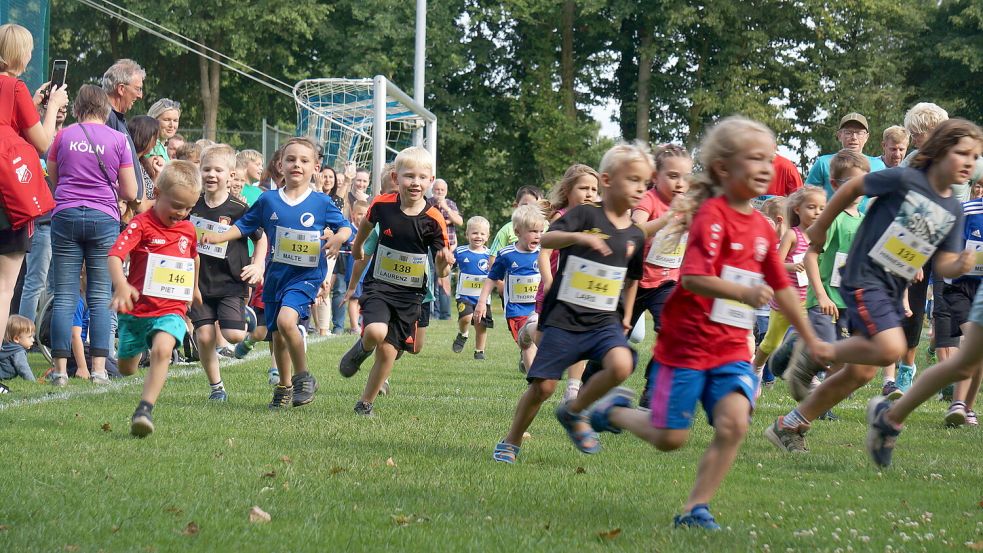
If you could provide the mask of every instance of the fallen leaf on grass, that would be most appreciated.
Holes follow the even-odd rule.
[[[578,474],[582,474],[586,473],[586,469],[583,467],[578,467],[575,469],[575,473]]]
[[[966,542],[965,545],[970,549],[976,551],[983,551],[983,541],[978,541],[976,542]]]
[[[398,514],[394,514],[390,516],[396,525],[404,527],[414,523],[420,523],[429,521],[429,517],[411,514],[407,515]]]
[[[171,513],[175,515],[179,515],[183,513],[183,510],[174,506],[170,506],[170,507],[165,508],[165,511]]]
[[[267,523],[271,521],[271,515],[259,507],[254,505],[250,510],[248,516],[250,523]]]
[[[6,531],[10,529],[10,526],[5,524],[1,525],[0,526],[0,532],[2,532]]]
[[[182,530],[181,534],[185,536],[193,536],[199,533],[200,527],[196,522],[192,521]]]
[[[276,472],[271,470],[272,471],[267,472],[262,475],[263,478],[275,478],[276,476]]]
[[[111,432],[112,428],[111,424],[107,422],[108,423],[104,423],[101,425],[101,429],[105,432]]]
[[[604,531],[597,533],[598,537],[604,540],[613,540],[620,536],[622,532],[621,528],[616,528],[609,531]]]
[[[76,544],[66,544],[64,547],[64,551],[69,552],[76,552],[80,550],[80,546]]]
[[[980,500],[980,502],[978,504],[979,507],[982,508],[983,508],[983,500]]]
[[[118,531],[122,528],[118,525],[113,525],[111,528],[111,533],[116,534],[114,533],[120,532]]]
[[[292,462],[291,458],[289,456],[285,455],[284,455],[280,457],[280,461],[281,461],[287,464],[291,464]]]
[[[226,442],[229,447],[235,447],[235,439],[233,438],[228,438]]]
[[[340,473],[346,471],[346,469],[342,467],[338,466],[334,466],[330,468],[329,472],[331,475],[335,475]]]
[[[532,435],[528,432],[524,432],[522,437],[523,437],[524,440],[532,438]]]
[[[396,468],[397,466],[396,462],[394,461],[392,457],[389,457],[386,462],[387,467]]]

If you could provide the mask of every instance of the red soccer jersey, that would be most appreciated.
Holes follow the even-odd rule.
[[[642,288],[656,288],[668,281],[679,281],[679,269],[662,266],[649,261],[649,254],[655,237],[653,236],[646,241],[643,253],[645,261],[643,265],[643,276],[638,285]],[[659,218],[669,210],[669,204],[660,196],[654,186],[645,194],[635,210],[646,213],[649,221]]]
[[[748,214],[739,212],[730,207],[724,197],[709,199],[698,211],[692,223],[685,255],[679,276],[721,276],[725,272],[745,271],[762,275],[765,283],[777,290],[790,286],[786,272],[774,246],[777,236],[764,216],[755,210]],[[654,357],[660,363],[676,367],[706,370],[736,361],[751,361],[748,343],[749,328],[713,321],[711,317],[715,302],[728,302],[724,300],[701,296],[677,286],[665,304],[662,317],[662,327],[654,351]],[[718,309],[728,306],[733,307],[736,302],[718,304]]]
[[[797,190],[803,187],[803,181],[798,169],[793,162],[776,153],[773,163],[774,175],[766,195],[788,196]]]
[[[190,299],[176,299],[194,288],[194,267],[192,262],[189,280],[187,260],[194,260],[197,256],[195,227],[188,219],[169,227],[164,225],[152,209],[134,217],[117,239],[109,254],[124,260],[129,255],[130,265],[127,281],[140,292],[140,297],[129,314],[140,317],[156,317],[170,314],[185,315]],[[155,260],[150,278],[147,278],[148,262],[153,254]]]

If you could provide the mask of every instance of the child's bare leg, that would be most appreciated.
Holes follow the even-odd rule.
[[[965,393],[964,400],[967,410],[973,410],[974,405],[979,392],[980,386],[983,379],[983,365],[978,366],[974,375],[969,381]]]
[[[369,351],[376,348],[380,344],[384,343],[388,332],[388,324],[381,322],[368,324],[363,330],[362,337],[362,343],[364,351]]]
[[[628,431],[662,451],[672,451],[681,447],[688,440],[689,429],[672,429],[656,428],[652,426],[652,414],[647,410],[622,408],[617,407],[612,409],[609,415],[610,422],[615,426]]]
[[[626,347],[616,347],[607,352],[602,361],[603,369],[592,376],[580,391],[577,397],[569,402],[568,407],[570,411],[575,413],[583,411],[613,388],[624,382],[631,374],[634,364],[634,358],[630,349]]]
[[[521,397],[517,405],[509,431],[503,441],[509,444],[521,446],[523,435],[537,415],[542,405],[555,391],[558,380],[550,380],[534,379],[529,385]]]
[[[121,374],[125,376],[129,376],[135,374],[138,369],[140,358],[139,354],[138,356],[127,358],[122,358],[118,359],[118,368]]]
[[[487,329],[483,323],[479,323],[475,325],[476,331],[476,342],[475,349],[478,351],[484,351],[486,347],[487,343]]]
[[[210,384],[218,384],[221,380],[218,356],[216,348],[215,326],[211,324],[207,324],[198,328],[195,332],[195,337],[199,347],[199,355],[201,363],[209,383]]]
[[[300,318],[298,312],[287,306],[282,306],[277,316],[277,326],[279,338],[284,344],[289,355],[289,361],[291,362],[294,374],[302,374],[308,371],[307,361],[304,346],[304,338],[298,326]],[[284,370],[281,366],[281,383],[283,383],[284,374],[290,374],[290,369]],[[278,358],[278,363],[282,362]]]
[[[273,332],[270,345],[274,362],[279,371],[279,386],[288,387],[292,385],[292,364],[288,346],[286,340],[281,337],[281,332],[278,330]]]
[[[426,336],[427,332],[426,333],[427,327],[419,327],[416,331],[414,338],[414,351],[410,353],[419,353],[423,350]]]
[[[587,361],[582,361],[570,366],[567,371],[568,381],[574,380],[578,381],[582,381],[582,378],[586,369]]]
[[[158,331],[153,336],[150,354],[150,365],[145,380],[141,400],[151,404],[155,404],[166,381],[167,374],[171,359],[172,352],[176,344],[176,339],[171,335],[162,331]]]
[[[689,512],[696,505],[709,503],[719,488],[724,478],[731,468],[738,452],[739,447],[748,432],[750,411],[750,402],[742,393],[733,392],[719,400],[713,410],[715,436],[700,461],[694,486],[684,507],[684,512]]]
[[[374,362],[361,396],[360,400],[367,403],[373,403],[385,381],[391,374],[398,350],[390,343],[384,341],[375,348]]]
[[[538,348],[536,344],[531,344],[530,346],[524,349],[521,349],[520,353],[522,361],[527,370],[531,367],[535,358]]]
[[[359,322],[360,308],[357,299],[353,300],[354,301],[349,301],[347,305],[350,328],[356,331],[360,326]]]
[[[458,318],[458,329],[460,334],[464,334],[468,333],[470,324],[472,320],[472,315],[466,315]]]

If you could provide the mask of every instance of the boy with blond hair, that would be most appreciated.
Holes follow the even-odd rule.
[[[493,326],[493,321],[489,314],[477,320],[473,320],[472,315],[481,295],[482,288],[489,273],[489,251],[486,245],[490,231],[490,224],[487,219],[481,216],[474,216],[467,221],[466,232],[467,245],[458,246],[455,251],[455,263],[459,269],[457,282],[456,299],[459,332],[452,345],[452,351],[458,353],[462,352],[469,336],[469,327],[473,324],[476,330],[476,338],[474,360],[484,360],[487,335],[487,329]]]
[[[8,319],[4,340],[0,353],[0,380],[4,380],[19,377],[34,382],[36,378],[28,362],[27,351],[34,345],[35,324],[29,319],[19,315],[11,315]]]

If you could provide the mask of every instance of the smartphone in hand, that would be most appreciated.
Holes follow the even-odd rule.
[[[45,90],[42,102],[43,105],[47,105],[50,91],[53,87],[61,87],[65,85],[67,77],[67,70],[68,60],[53,60],[52,69],[48,88]]]

